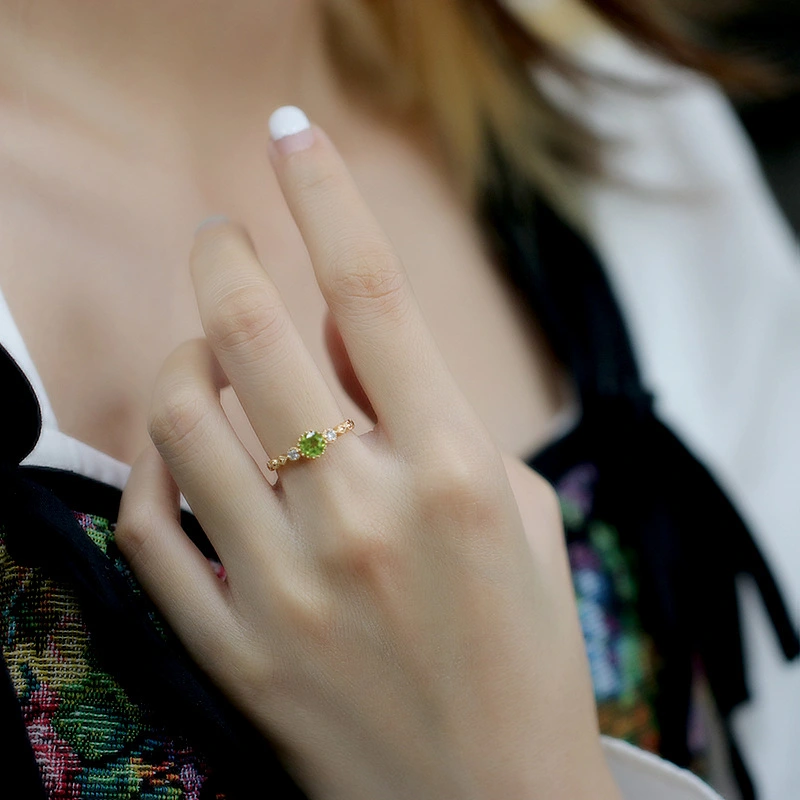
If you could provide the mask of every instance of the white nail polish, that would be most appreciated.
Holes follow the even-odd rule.
[[[269,122],[269,127],[271,138],[276,141],[289,137],[310,129],[310,123],[305,113],[300,109],[294,106],[285,106],[276,110],[271,116]]]

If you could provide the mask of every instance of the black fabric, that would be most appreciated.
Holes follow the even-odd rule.
[[[3,393],[3,419],[0,437],[0,506],[10,470],[30,453],[38,440],[41,429],[41,415],[36,395],[27,378],[5,349],[0,344],[0,389]],[[13,777],[17,792],[17,796],[39,800],[46,796],[13,685],[0,650],[0,717],[3,727],[3,745],[0,749],[0,774]]]
[[[0,464],[19,464],[33,449],[39,437],[42,423],[39,405],[34,391],[26,376],[0,343],[0,384],[3,421],[0,448]]]
[[[800,654],[798,633],[769,569],[742,518],[706,468],[654,414],[653,398],[642,381],[626,324],[599,261],[589,246],[527,185],[518,181],[498,156],[494,181],[486,192],[482,218],[511,284],[521,293],[542,326],[554,350],[574,378],[583,414],[575,430],[529,460],[531,465],[555,483],[575,464],[589,462],[598,469],[594,514],[617,527],[623,546],[636,553],[641,623],[654,640],[661,661],[657,713],[663,756],[680,765],[689,766],[688,723],[694,659],[699,656],[717,705],[726,724],[735,774],[744,798],[755,798],[753,786],[733,739],[729,724],[731,711],[748,698],[736,580],[739,575],[751,575],[759,589],[787,660]]]
[[[45,800],[46,795],[41,782],[32,747],[28,738],[21,711],[12,682],[4,661],[0,654],[0,723],[3,727],[3,743],[0,747],[0,775],[5,776],[6,785],[12,782],[16,789],[15,796],[27,800]]]

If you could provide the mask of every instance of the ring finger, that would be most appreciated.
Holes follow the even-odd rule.
[[[343,422],[340,409],[328,385],[293,324],[275,285],[259,262],[250,238],[242,228],[226,221],[219,221],[199,230],[192,253],[191,266],[201,320],[208,340],[246,413],[260,442],[271,459],[289,454],[296,457],[298,437],[306,431],[324,433]],[[310,454],[326,447],[328,442],[310,441],[302,449]]]

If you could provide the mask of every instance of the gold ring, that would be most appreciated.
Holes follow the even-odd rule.
[[[271,471],[275,471],[289,462],[295,462],[302,458],[315,459],[323,455],[328,445],[341,436],[354,429],[355,425],[354,421],[349,419],[333,428],[329,428],[321,432],[315,431],[306,431],[298,440],[297,444],[282,455],[269,461],[266,467]]]

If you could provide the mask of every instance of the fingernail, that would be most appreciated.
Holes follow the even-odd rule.
[[[310,123],[305,113],[300,109],[294,106],[284,106],[275,111],[270,118],[269,123],[270,135],[278,152],[285,155],[307,149],[313,144],[314,138]]]
[[[196,227],[195,236],[201,232],[209,228],[225,224],[229,222],[229,218],[223,215],[211,215],[204,220]]]

